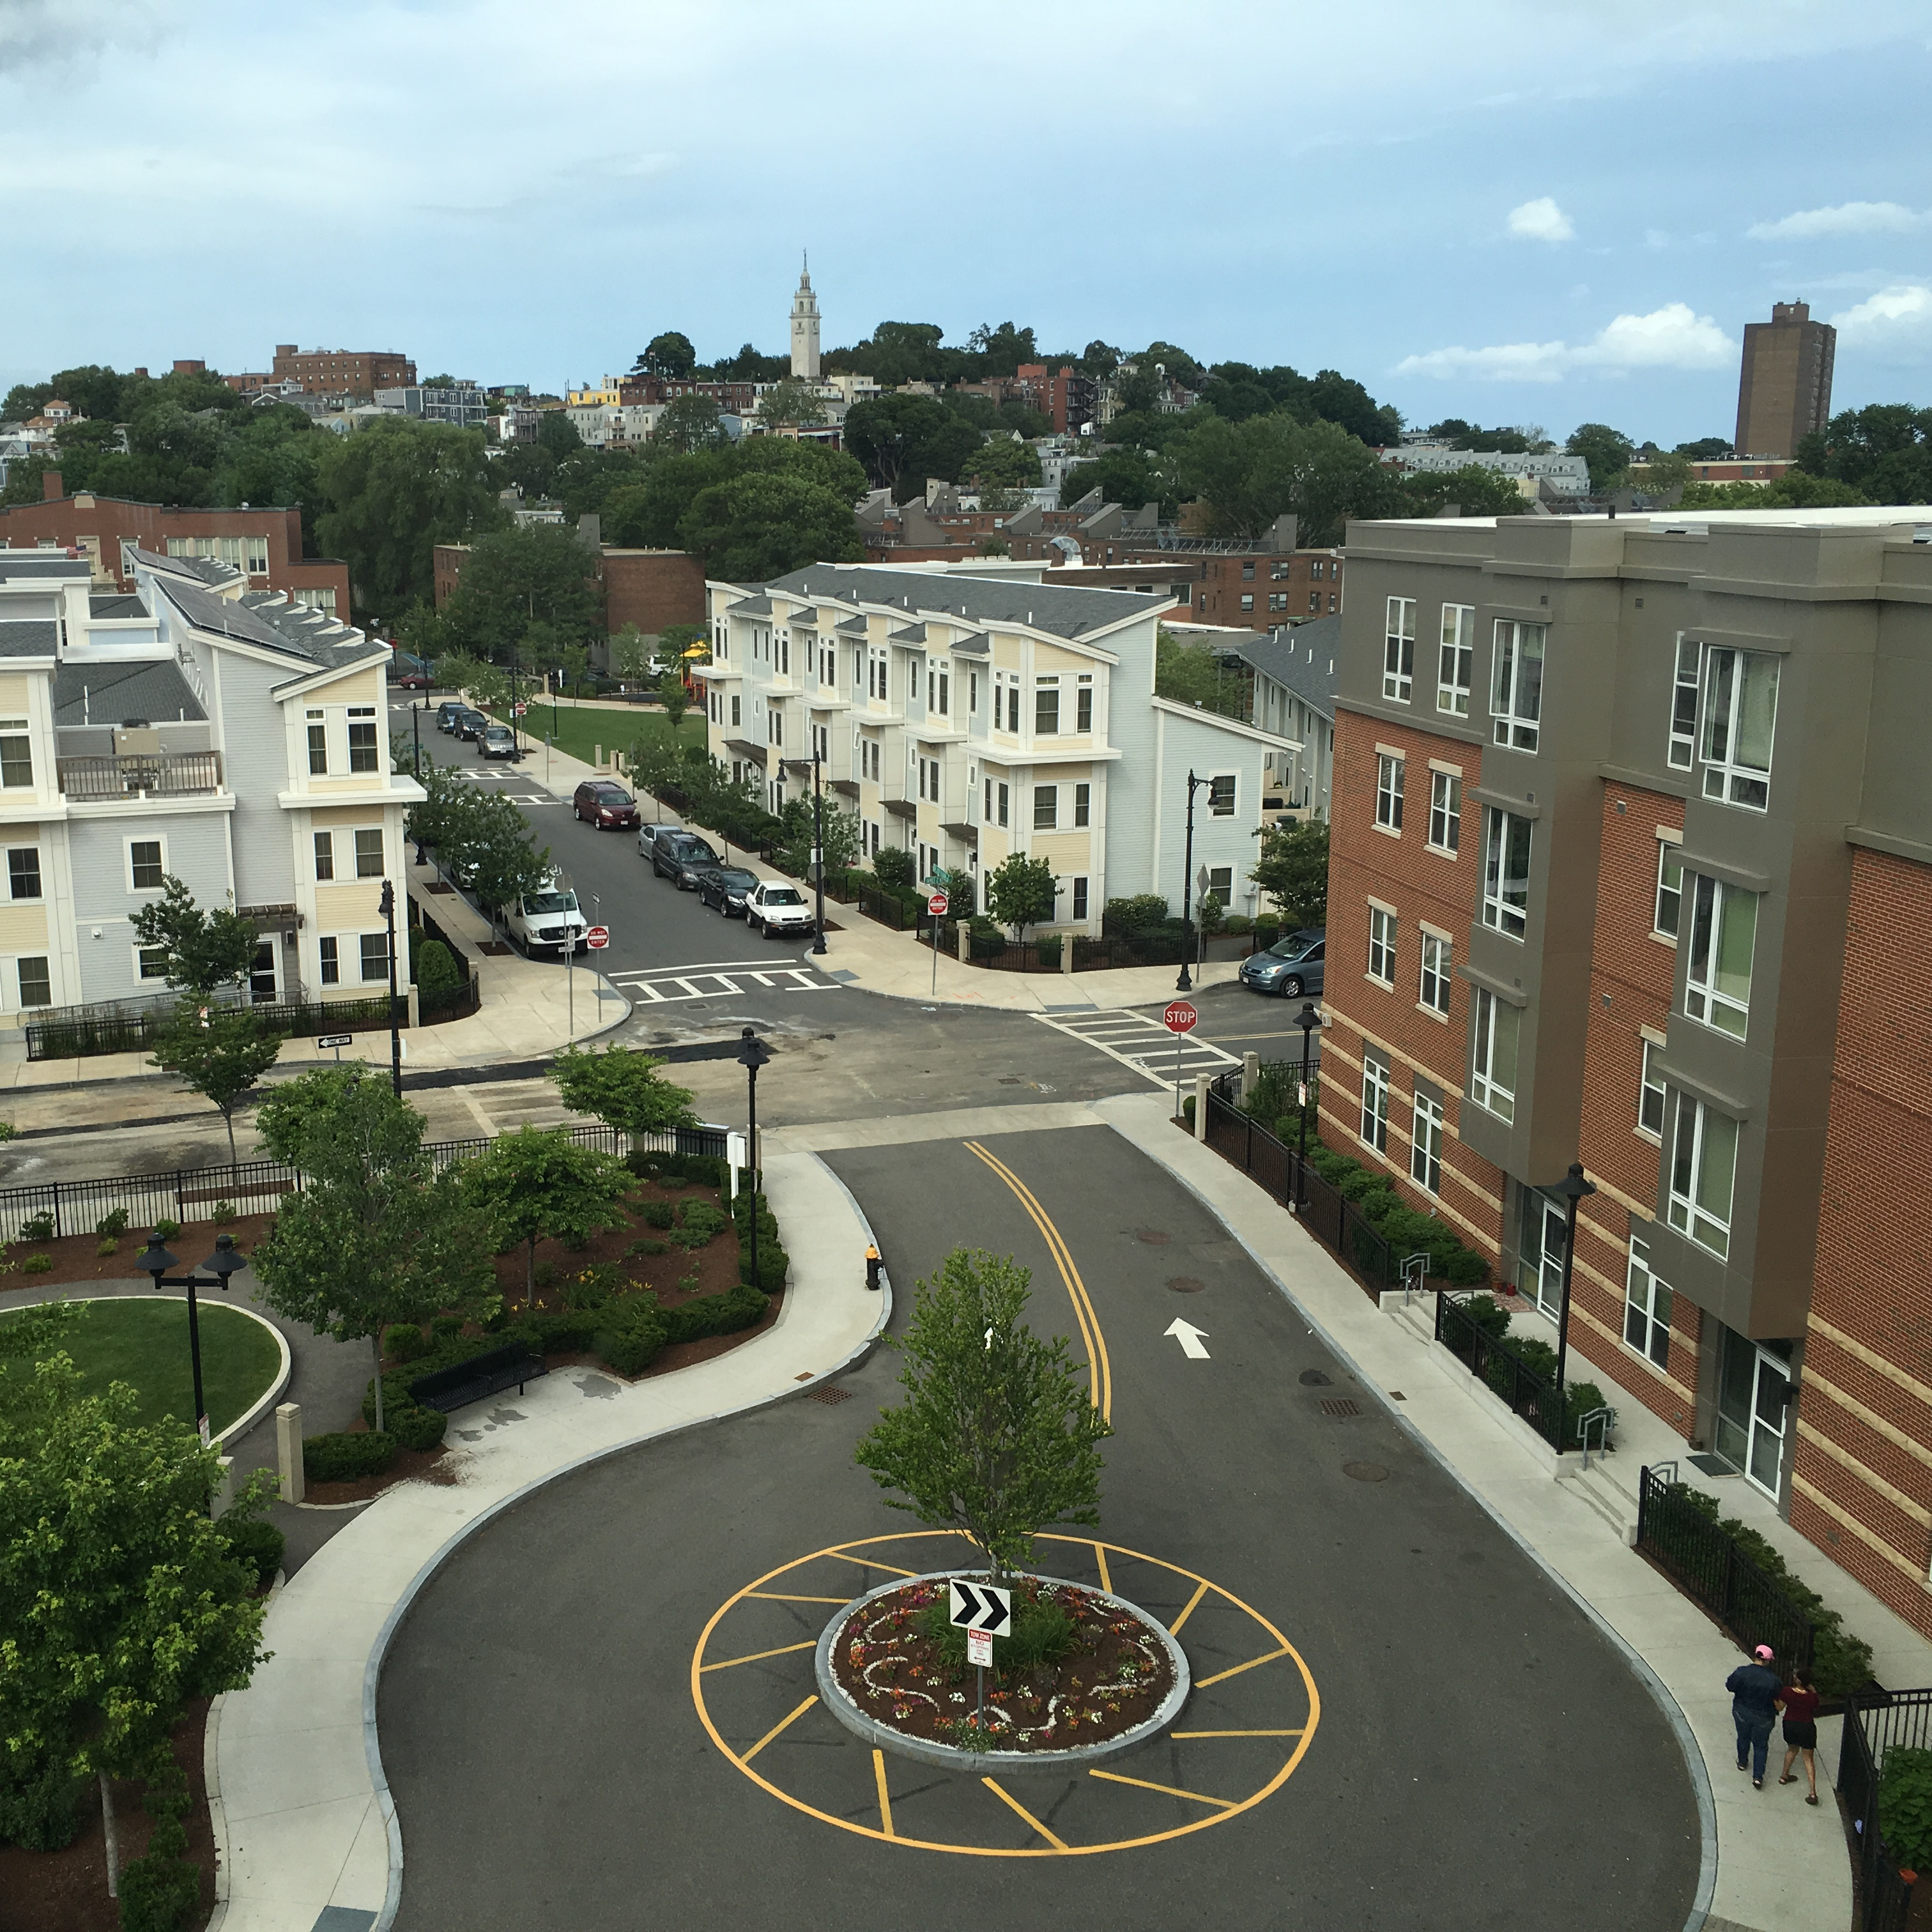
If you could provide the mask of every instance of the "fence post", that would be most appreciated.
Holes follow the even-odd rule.
[[[1639,1508],[1636,1532],[1636,1546],[1641,1547],[1644,1542],[1652,1478],[1650,1468],[1647,1466],[1640,1469]]]
[[[62,1238],[64,1233],[61,1210],[61,1184],[57,1180],[53,1184],[53,1212],[56,1238]]]
[[[1060,971],[1068,976],[1071,976],[1074,971],[1073,962],[1074,934],[1070,932],[1064,937],[1060,959]]]
[[[226,1512],[233,1503],[235,1490],[234,1457],[224,1455],[218,1458],[218,1476],[211,1492],[210,1516],[218,1518]]]
[[[1259,1078],[1259,1056],[1257,1052],[1250,1051],[1244,1053],[1242,1058],[1240,1092],[1241,1099],[1246,1102],[1250,1096]]]
[[[302,1408],[298,1403],[287,1402],[279,1405],[275,1412],[276,1439],[279,1472],[279,1492],[281,1500],[290,1504],[301,1503],[305,1493],[305,1474],[302,1454]]]
[[[963,920],[956,924],[958,958],[960,964],[970,964],[970,933],[968,922]]]
[[[421,1023],[419,987],[412,982],[407,988],[406,1012],[406,1025],[412,1029],[419,1027]]]
[[[1198,1142],[1205,1142],[1208,1138],[1208,1111],[1209,1097],[1212,1076],[1203,1073],[1196,1075],[1195,1084],[1196,1109],[1194,1126],[1195,1136]]]

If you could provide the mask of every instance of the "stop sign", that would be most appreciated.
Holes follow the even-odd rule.
[[[1177,1034],[1184,1034],[1194,1029],[1198,1021],[1198,1011],[1192,1004],[1185,1000],[1177,1000],[1168,1004],[1163,1011],[1162,1018],[1164,1025],[1170,1030]]]
[[[926,908],[929,914],[935,918],[944,916],[949,909],[950,901],[948,895],[945,892],[934,891],[928,898]]]
[[[589,927],[586,936],[586,943],[589,950],[596,950],[605,949],[610,943],[610,933],[608,927],[600,925]]]

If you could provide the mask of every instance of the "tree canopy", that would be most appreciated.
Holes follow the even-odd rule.
[[[163,878],[161,897],[137,906],[129,918],[138,945],[163,951],[165,982],[173,988],[203,997],[241,982],[250,972],[258,945],[258,928],[254,921],[238,915],[230,905],[204,911],[183,880],[171,874]]]
[[[1599,423],[1580,424],[1567,440],[1567,452],[1582,456],[1588,464],[1592,491],[1598,493],[1613,487],[1628,468],[1636,449],[1633,440],[1609,425]]]
[[[848,411],[844,424],[845,447],[866,466],[875,485],[892,489],[896,501],[904,502],[921,494],[928,478],[956,482],[982,445],[980,433],[934,397],[894,394],[859,402]]]
[[[1906,505],[1932,502],[1932,408],[1898,404],[1873,405],[1834,416],[1825,431],[1804,437],[1794,453],[1799,465],[1814,478],[1856,488],[1866,500],[1879,503]]]
[[[665,1061],[640,1051],[615,1046],[585,1048],[572,1046],[552,1063],[549,1074],[566,1106],[634,1137],[658,1134],[697,1124],[692,1093],[660,1077]]]
[[[1319,928],[1325,925],[1330,830],[1326,821],[1282,820],[1258,829],[1261,846],[1257,862],[1250,874],[1290,926]]]
[[[662,332],[653,337],[637,360],[636,368],[643,373],[663,380],[678,380],[689,378],[698,362],[695,350],[687,336],[675,331]]]
[[[574,643],[602,634],[604,591],[596,572],[596,556],[568,524],[533,524],[488,532],[474,540],[456,589],[442,612],[448,636],[472,651],[490,657],[506,657],[539,622],[552,640]]]
[[[629,1170],[616,1157],[575,1144],[562,1129],[543,1130],[526,1125],[514,1133],[499,1134],[482,1153],[464,1164],[465,1185],[489,1214],[501,1240],[526,1244],[526,1306],[533,1294],[534,1249],[538,1238],[585,1239],[622,1222],[616,1205],[634,1184]]]
[[[788,376],[767,389],[758,399],[758,415],[766,423],[776,426],[812,427],[823,424],[827,419],[824,404],[815,393],[814,385],[802,378]]]

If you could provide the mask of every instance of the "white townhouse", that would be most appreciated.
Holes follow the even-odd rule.
[[[132,594],[94,590],[85,556],[0,548],[0,1024],[14,1025],[35,1011],[161,993],[162,961],[136,946],[130,916],[178,875],[205,908],[232,904],[261,928],[250,990],[256,1000],[362,996],[387,983],[386,935],[378,904],[384,880],[404,880],[403,816],[422,793],[413,778],[388,768],[386,646],[322,613],[249,588],[245,575],[213,560],[154,555],[128,547]]]
[[[737,778],[759,782],[772,808],[810,789],[814,748],[824,784],[858,817],[867,856],[895,846],[912,852],[921,879],[938,866],[985,874],[1015,850],[1046,860],[1062,881],[1054,926],[1097,934],[1107,899],[1156,892],[1181,908],[1190,772],[1196,776],[1193,865],[1233,910],[1252,910],[1256,832],[1298,743],[1279,732],[1205,713],[1154,694],[1156,629],[1173,601],[1164,596],[866,566],[820,565],[762,586],[707,584],[712,661],[702,668],[711,754]]]

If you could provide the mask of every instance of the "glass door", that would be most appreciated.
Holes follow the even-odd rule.
[[[1790,1378],[1786,1360],[1726,1329],[1724,1337],[1714,1446],[1718,1453],[1742,1472],[1750,1482],[1774,1498],[1778,1496],[1789,1414]]]
[[[251,1004],[273,1004],[277,996],[275,950],[272,941],[265,939],[258,943],[251,966],[249,982]]]
[[[1538,1310],[1553,1322],[1558,1318],[1561,1306],[1564,1252],[1567,1223],[1565,1210],[1538,1190],[1526,1188],[1522,1191],[1522,1230],[1519,1288],[1533,1300]]]

